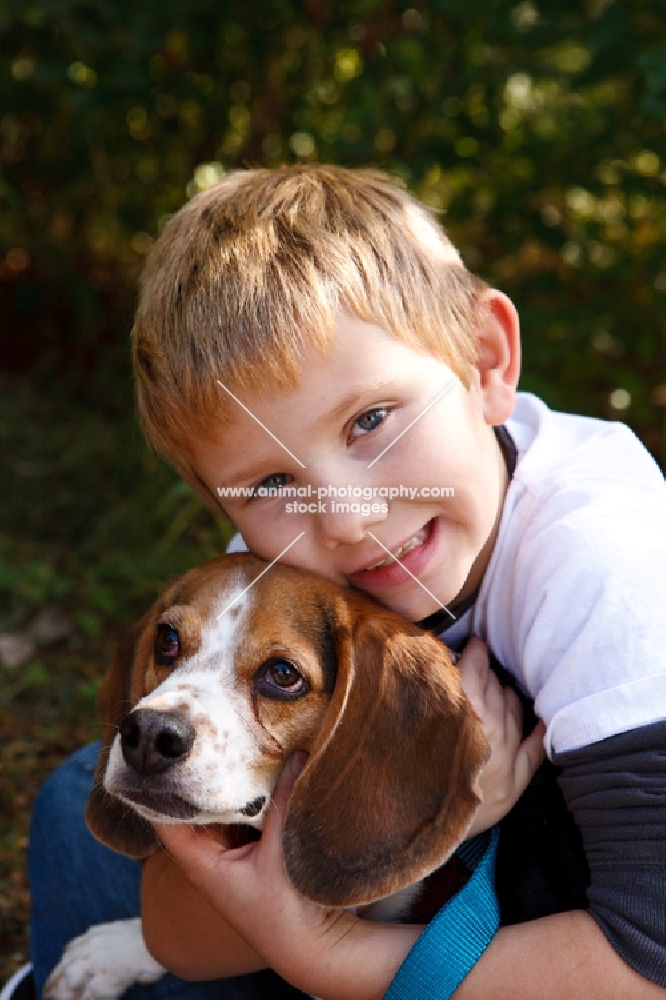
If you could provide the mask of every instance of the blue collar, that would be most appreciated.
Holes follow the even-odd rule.
[[[487,948],[498,929],[500,920],[499,907],[494,887],[496,858],[499,835],[498,826],[463,843],[456,853],[467,866],[473,868],[473,873],[463,888],[449,900],[426,927],[408,954],[385,994],[385,1000],[448,1000]]]

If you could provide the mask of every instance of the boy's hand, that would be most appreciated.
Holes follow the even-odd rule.
[[[522,710],[518,696],[511,688],[503,687],[490,667],[486,648],[480,639],[472,638],[458,661],[463,689],[483,724],[483,728],[491,748],[491,757],[478,778],[484,800],[473,820],[468,836],[476,835],[498,822],[514,805],[526,787],[545,756],[543,744],[545,726],[541,721],[527,738],[522,739]]]
[[[225,848],[210,828],[155,824],[156,831],[164,846],[200,893],[266,963],[286,979],[303,990],[325,997],[381,997],[421,929],[390,926],[388,943],[378,936],[381,925],[374,926],[343,910],[329,909],[309,901],[299,894],[287,878],[282,855],[282,827],[288,799],[305,754],[298,754],[287,763],[278,781],[260,840],[236,849]],[[370,960],[368,945],[376,960]]]
[[[331,912],[299,895],[287,878],[282,859],[281,836],[276,836],[276,831],[281,832],[287,802],[296,778],[303,765],[304,754],[297,754],[285,766],[275,789],[261,839],[236,848],[228,848],[221,844],[214,828],[179,825],[155,825],[155,829],[165,848],[181,866],[197,889],[232,926],[247,940],[261,937],[262,926],[274,925],[276,941],[284,935],[280,927],[290,928],[295,934],[299,925],[316,928],[318,933],[325,935],[327,927],[333,918]],[[270,965],[274,956],[265,955]],[[285,941],[294,940],[288,935]]]

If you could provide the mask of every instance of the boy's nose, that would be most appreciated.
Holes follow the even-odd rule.
[[[371,512],[367,514],[349,509],[345,509],[344,502],[334,500],[335,506],[329,501],[326,512],[318,515],[318,529],[325,548],[333,550],[340,545],[355,544],[363,540],[368,530],[385,520],[387,512]]]

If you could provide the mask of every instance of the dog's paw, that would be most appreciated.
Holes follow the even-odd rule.
[[[116,1000],[134,983],[149,984],[158,980],[166,971],[148,953],[142,935],[140,918],[98,924],[68,944],[59,963],[48,978],[43,991],[43,1000]]]

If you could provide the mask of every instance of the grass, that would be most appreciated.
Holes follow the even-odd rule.
[[[3,748],[0,769],[0,981],[26,960],[28,946],[29,895],[25,862],[30,808],[38,788],[51,771],[75,748],[97,737],[95,698],[99,680],[99,651],[89,646],[74,653],[67,650],[51,650],[4,679],[0,692],[0,738]]]
[[[144,448],[134,417],[129,376],[123,364],[112,361],[72,398],[63,384],[42,379],[38,383],[0,377],[0,555],[0,632],[21,632],[41,609],[54,606],[64,613],[73,625],[72,635],[58,645],[42,648],[20,668],[0,670],[0,983],[27,958],[29,895],[26,873],[26,852],[30,806],[41,783],[69,753],[98,736],[96,696],[102,674],[121,635],[147,607],[165,583],[191,566],[223,551],[230,533],[229,525],[215,519],[173,472]]]

